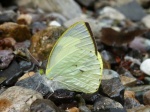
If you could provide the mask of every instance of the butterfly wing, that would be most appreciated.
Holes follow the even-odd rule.
[[[47,66],[46,73],[47,77],[53,81],[59,82],[64,88],[74,91],[89,93],[93,93],[93,92],[97,91],[98,88],[100,83],[102,67],[102,61],[98,59],[97,54],[97,50],[95,42],[88,28],[88,27],[87,23],[83,22],[78,22],[69,28],[59,39],[55,45],[50,55],[49,60]]]

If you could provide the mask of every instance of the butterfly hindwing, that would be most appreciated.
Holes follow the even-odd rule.
[[[94,41],[86,23],[84,22],[79,22],[69,28],[59,39],[56,43],[50,55],[49,60],[47,65],[46,74],[49,79],[59,82],[64,88],[74,91],[89,93],[95,92],[98,88],[100,83],[101,74],[100,74],[102,70],[101,61],[98,57],[97,54],[97,49]]]

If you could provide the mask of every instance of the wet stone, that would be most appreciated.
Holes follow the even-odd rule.
[[[31,112],[39,112],[37,111],[44,112],[66,112],[64,111],[59,109],[52,101],[45,99],[38,99],[36,100],[31,104],[30,109]]]

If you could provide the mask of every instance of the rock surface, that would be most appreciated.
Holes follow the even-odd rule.
[[[27,89],[21,87],[15,86],[9,88],[0,95],[0,111],[3,112],[30,112],[30,106],[32,103],[33,102],[37,99],[41,99],[43,98],[41,94],[33,90]]]
[[[150,68],[149,70],[150,64],[150,59],[145,59],[147,60],[144,60],[140,66],[140,70],[144,72],[145,74],[150,75]]]

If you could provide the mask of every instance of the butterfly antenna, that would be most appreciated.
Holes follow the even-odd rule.
[[[28,55],[28,58],[32,60],[33,62],[39,66],[41,66],[41,63],[39,62],[38,61],[31,53],[26,47],[25,51]]]

